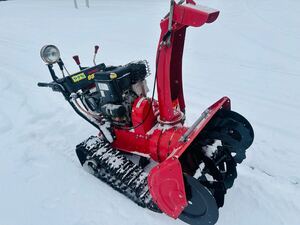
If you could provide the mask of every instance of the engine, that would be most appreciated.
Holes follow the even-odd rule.
[[[84,102],[91,110],[102,114],[103,116],[114,124],[119,125],[131,125],[131,116],[132,106],[135,99],[141,96],[146,97],[148,90],[147,84],[145,79],[150,73],[149,67],[147,61],[139,61],[137,62],[133,62],[123,66],[113,67],[115,66],[108,67],[103,71],[95,73],[95,87],[94,91],[85,96]]]

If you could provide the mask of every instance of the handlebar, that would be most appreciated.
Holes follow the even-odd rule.
[[[54,92],[59,92],[63,93],[64,91],[64,87],[62,85],[55,82],[46,83],[42,82],[40,82],[36,85],[39,87],[47,87],[51,88]]]
[[[50,83],[46,83],[40,82],[36,85],[38,85],[38,87],[51,87],[54,85]]]
[[[100,64],[92,67],[86,68],[74,74],[61,78],[53,79],[53,81],[48,83],[44,82],[41,82],[37,83],[38,88],[39,87],[46,87],[50,88],[55,92],[59,92],[63,94],[66,98],[70,96],[71,93],[75,93],[79,90],[89,88],[93,83],[94,85],[94,78],[92,79],[88,79],[89,76],[98,72],[103,71],[106,69],[106,65],[102,63]],[[75,82],[78,76],[82,76],[83,73],[85,75],[85,79],[80,80],[80,82]],[[54,73],[50,67],[50,73],[51,71]],[[54,77],[53,75],[52,78]]]

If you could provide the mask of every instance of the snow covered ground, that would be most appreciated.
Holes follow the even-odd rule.
[[[169,7],[168,0],[97,0],[90,0],[90,9],[85,8],[82,0],[78,10],[74,9],[72,0],[13,0],[0,3],[0,181],[0,225],[147,225],[184,224],[141,208],[82,170],[74,154],[75,145],[91,134],[95,134],[96,130],[75,114],[60,95],[36,86],[37,81],[50,81],[48,72],[39,57],[39,50],[45,44],[51,43],[60,47],[63,58],[70,71],[76,71],[76,67],[71,58],[74,54],[80,53],[83,64],[92,65],[92,45],[101,44],[101,54],[98,60],[110,64],[123,64],[136,59],[148,59],[154,69],[155,51],[159,34],[159,21]],[[239,177],[226,196],[225,206],[221,209],[218,225],[238,224],[243,225],[299,225],[300,205],[300,87],[300,2],[296,0],[202,0],[201,3],[222,10],[218,21],[198,29],[190,29],[187,34],[184,64],[184,77],[189,125],[193,122],[205,108],[222,96],[227,95],[231,97],[234,110],[244,115],[253,125],[256,137],[244,163],[238,166]]]

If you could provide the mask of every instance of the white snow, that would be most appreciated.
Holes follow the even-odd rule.
[[[157,43],[159,36],[159,21],[169,8],[168,0],[106,0],[91,0],[89,9],[84,7],[84,1],[78,1],[79,9],[75,10],[73,0],[13,0],[0,2],[0,177],[0,225],[9,225],[170,225],[183,223],[141,208],[82,170],[74,151],[75,146],[90,135],[96,135],[97,131],[84,120],[77,116],[61,95],[35,86],[38,81],[50,81],[50,76],[39,56],[39,50],[45,44],[56,44],[60,49],[68,70],[76,72],[77,67],[70,56],[80,53],[82,65],[92,65],[94,44],[100,44],[100,54],[97,60],[110,65],[126,64],[131,61],[147,58],[153,71]],[[221,10],[221,14],[216,22],[200,28],[190,28],[187,33],[184,61],[184,81],[188,124],[192,125],[205,109],[222,96],[227,95],[232,99],[232,108],[249,119],[255,129],[255,140],[243,164],[238,166],[238,177],[233,188],[228,191],[224,206],[220,211],[219,225],[237,224],[242,225],[298,225],[300,212],[300,87],[300,2],[295,0],[202,0],[200,4]],[[147,78],[151,85],[154,76]]]
[[[203,151],[206,156],[210,158],[213,157],[214,153],[217,151],[219,146],[222,146],[222,142],[219,140],[215,140],[213,144],[206,146],[201,149],[205,150]]]

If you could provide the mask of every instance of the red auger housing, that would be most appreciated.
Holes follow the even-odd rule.
[[[161,210],[173,218],[177,218],[188,204],[186,197],[182,168],[180,160],[181,155],[186,151],[193,141],[218,110],[222,108],[230,110],[230,101],[226,96],[205,111],[190,129],[184,126],[185,115],[185,104],[183,92],[182,75],[182,61],[186,31],[189,26],[199,27],[207,23],[211,23],[215,21],[219,15],[219,11],[197,5],[191,0],[187,4],[179,5],[174,2],[169,15],[160,22],[161,34],[158,46],[157,55],[157,69],[156,73],[158,100],[153,103],[149,102],[149,99],[142,97],[136,100],[133,106],[132,115],[133,127],[137,126],[143,121],[142,125],[133,130],[114,129],[116,137],[115,141],[112,143],[113,147],[128,152],[132,152],[137,154],[148,155],[154,160],[161,163],[152,169],[149,175],[148,180],[150,191],[153,198]]]

